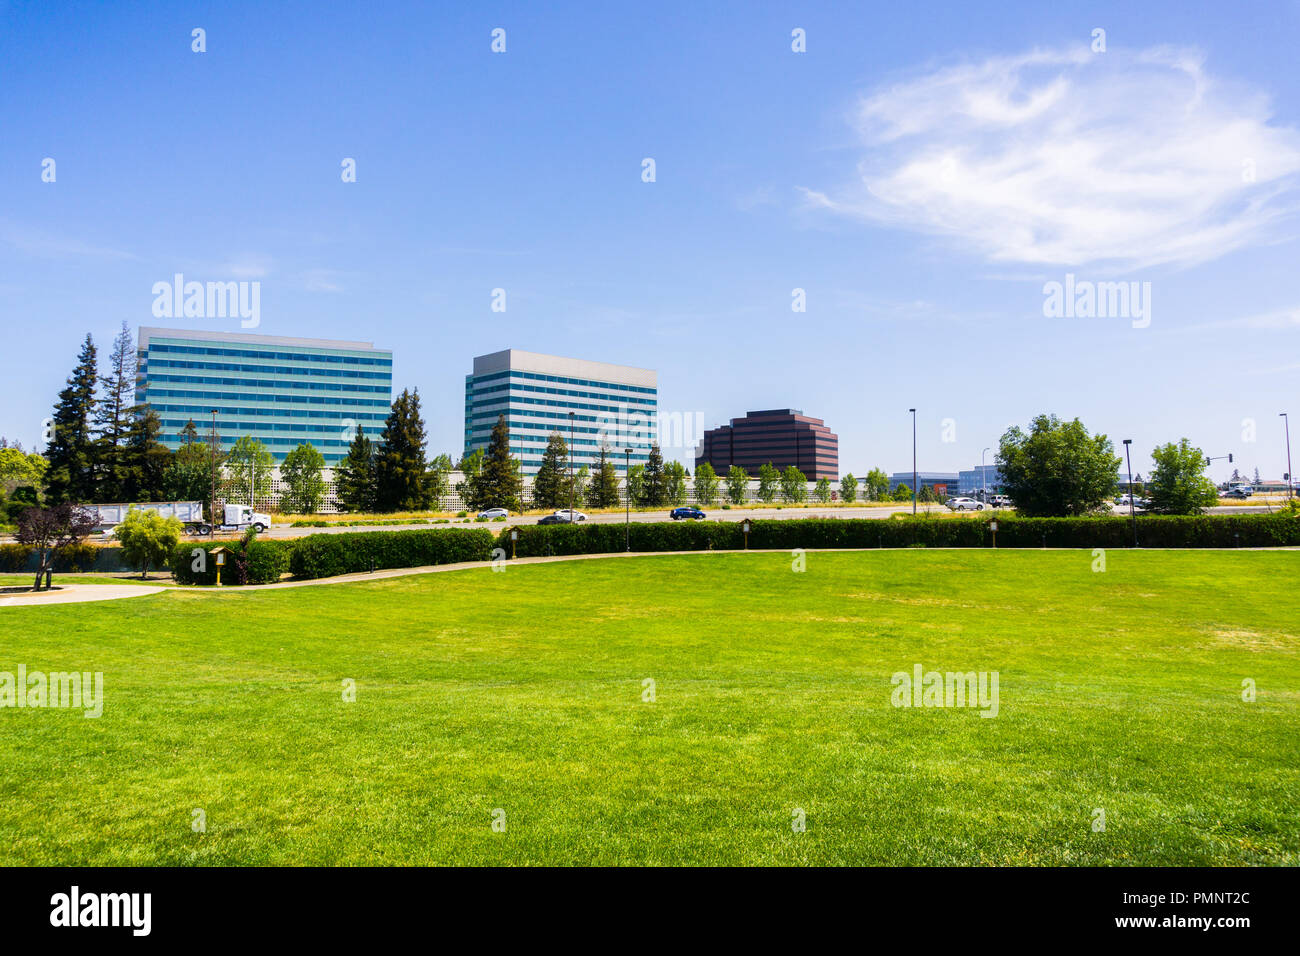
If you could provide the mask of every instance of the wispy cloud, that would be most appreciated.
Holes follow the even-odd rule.
[[[868,149],[858,168],[859,182],[838,191],[801,188],[808,206],[955,239],[990,261],[1074,266],[1089,264],[1121,270],[1166,263],[1185,265],[1218,257],[1234,249],[1293,236],[1300,168],[1300,131],[1273,123],[1267,97],[1239,83],[1209,75],[1196,51],[1167,49],[1094,53],[1087,50],[1039,51],[939,69],[867,95],[851,118]]]
[[[78,239],[51,235],[29,227],[23,227],[7,221],[0,220],[0,241],[15,248],[24,253],[42,258],[63,259],[90,258],[126,260],[134,260],[139,257],[129,251],[100,246]]]

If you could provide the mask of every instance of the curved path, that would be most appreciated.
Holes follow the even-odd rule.
[[[59,585],[56,590],[34,593],[0,594],[0,607],[45,605],[79,603],[118,599],[153,594],[172,589],[160,586],[99,584],[75,584]]]

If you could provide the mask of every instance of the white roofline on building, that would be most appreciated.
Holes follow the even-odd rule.
[[[389,354],[389,350],[375,349],[373,342],[365,342],[274,336],[248,333],[226,332],[211,330],[188,330],[140,326],[139,331],[139,348],[146,348],[151,338],[179,338],[218,342],[230,342],[264,346],[274,345],[309,348],[377,351]]]
[[[516,370],[563,377],[588,379],[657,388],[657,371],[596,361],[563,357],[514,349],[507,349],[473,358],[473,375],[477,376],[499,371]]]

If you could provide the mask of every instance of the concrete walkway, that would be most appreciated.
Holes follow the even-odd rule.
[[[84,584],[58,585],[57,590],[15,594],[0,594],[0,607],[27,606],[78,603],[119,599],[153,594],[172,589],[167,587],[138,585]]]

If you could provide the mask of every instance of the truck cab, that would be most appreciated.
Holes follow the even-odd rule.
[[[271,518],[266,514],[255,512],[250,505],[226,504],[224,508],[223,522],[220,530],[243,530],[251,526],[259,533],[271,528]]]

